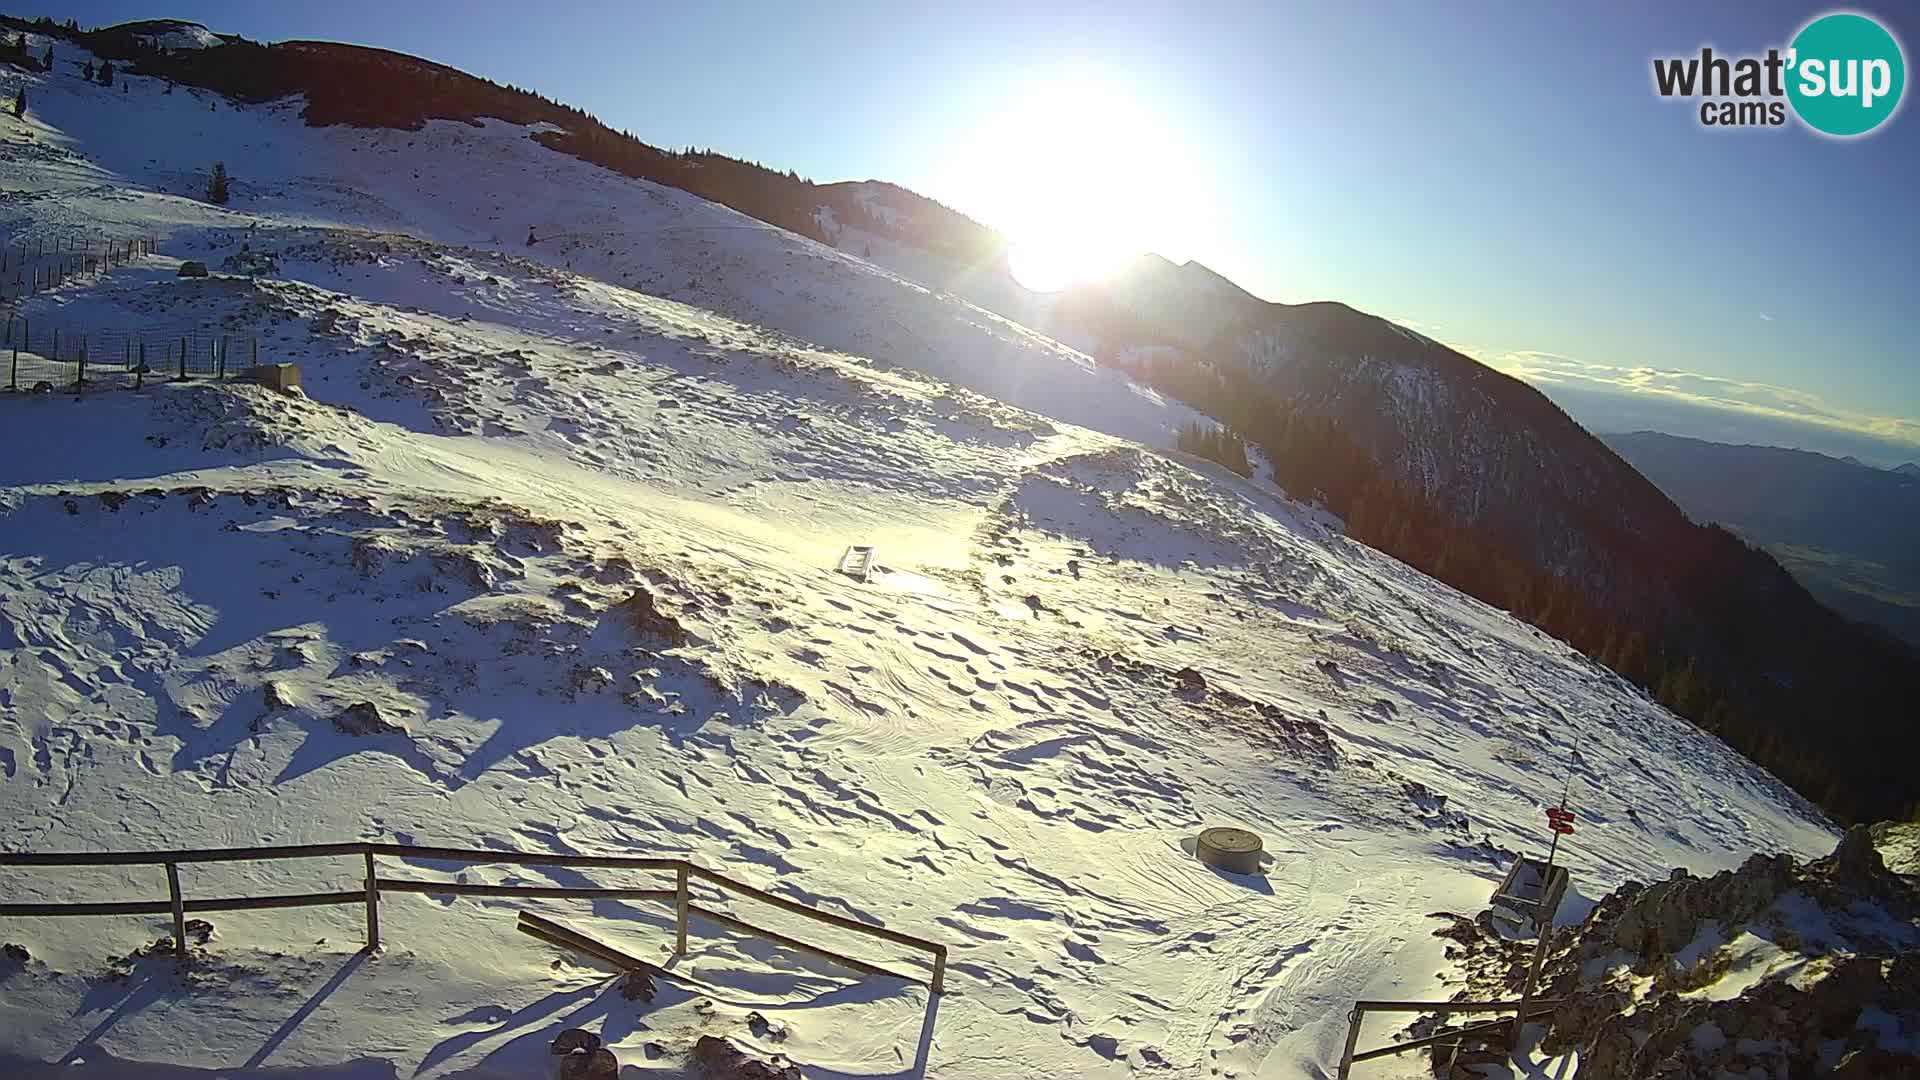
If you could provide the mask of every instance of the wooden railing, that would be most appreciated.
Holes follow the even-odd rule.
[[[1427,1037],[1356,1052],[1363,1018],[1367,1012],[1407,1012],[1443,1015],[1458,1013],[1516,1012],[1519,1021],[1551,1014],[1559,1004],[1558,999],[1537,999],[1530,1001],[1460,1002],[1432,1002],[1359,1000],[1349,1014],[1349,1032],[1336,1074],[1337,1080],[1347,1080],[1352,1064],[1450,1042],[1458,1043],[1470,1037],[1491,1033],[1497,1029],[1515,1025],[1515,1020],[1505,1019],[1487,1022],[1445,1032]]]
[[[367,948],[378,948],[380,895],[387,891],[461,896],[616,899],[671,902],[675,909],[676,953],[685,954],[691,916],[827,959],[863,974],[912,979],[887,968],[769,930],[729,914],[693,903],[689,885],[694,878],[728,892],[834,927],[927,953],[931,956],[930,989],[942,994],[948,947],[935,942],[809,906],[680,859],[451,848],[375,842],[135,852],[0,853],[0,866],[51,867],[153,865],[164,866],[169,898],[151,901],[0,903],[0,916],[96,916],[172,914],[176,952],[183,962],[187,957],[185,922],[188,913],[338,905],[365,905]],[[183,864],[257,861],[361,856],[365,874],[358,888],[348,891],[188,899],[181,888],[178,867]],[[475,864],[584,867],[674,873],[674,888],[612,888],[473,884],[379,876],[376,857]]]

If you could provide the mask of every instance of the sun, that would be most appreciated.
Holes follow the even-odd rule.
[[[1181,156],[1172,128],[1147,107],[1125,79],[1087,66],[1066,66],[1008,80],[983,102],[973,137],[958,140],[958,158],[951,164],[957,189],[968,192],[967,202],[1009,238],[1008,271],[1019,285],[1037,292],[1055,292],[1107,276],[1131,256],[1169,243],[1172,209],[1190,198],[1168,164]]]
[[[1099,280],[1113,271],[1128,254],[1124,249],[1089,229],[1053,229],[1044,233],[1030,234],[1013,242],[1008,251],[1008,270],[1016,282],[1034,292],[1051,293]]]

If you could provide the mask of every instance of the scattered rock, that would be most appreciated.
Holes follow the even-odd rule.
[[[371,578],[380,572],[396,552],[378,537],[363,537],[355,538],[350,547],[349,558],[351,564],[359,575],[364,578]]]
[[[757,1011],[750,1011],[745,1018],[750,1032],[758,1036],[778,1041],[786,1038],[788,1030],[784,1022],[770,1019]]]
[[[194,261],[183,261],[177,271],[177,276],[183,278],[205,278],[209,276],[208,269],[204,262]]]
[[[590,1052],[601,1047],[601,1039],[597,1034],[582,1028],[569,1028],[562,1031],[556,1036],[551,1045],[551,1053],[555,1055],[565,1055],[581,1051]]]
[[[726,1039],[712,1035],[703,1035],[696,1041],[691,1057],[709,1080],[803,1080],[803,1075],[797,1066],[777,1060],[766,1061],[753,1057]]]
[[[214,932],[214,926],[210,921],[201,919],[189,919],[184,922],[185,936],[189,943],[204,945],[210,942]]]
[[[556,1074],[558,1080],[616,1080],[619,1074],[620,1066],[616,1055],[610,1050],[598,1044],[598,1038],[594,1037],[595,1047],[574,1049],[562,1054]]]
[[[1180,669],[1175,674],[1182,692],[1193,694],[1204,693],[1208,687],[1203,675],[1195,668],[1188,666]]]
[[[574,667],[569,676],[569,686],[575,694],[597,694],[611,686],[614,680],[612,673],[604,667],[583,665]]]
[[[333,723],[336,729],[344,733],[363,736],[402,733],[404,729],[387,721],[373,702],[357,702],[335,717]]]
[[[258,276],[278,273],[279,267],[277,256],[268,252],[243,251],[226,257],[222,263],[223,272],[252,276]],[[185,275],[185,265],[199,265],[197,264],[184,264],[181,276],[205,276],[204,267],[200,275]]]
[[[1888,871],[1874,842],[1871,827],[1863,824],[1856,824],[1849,828],[1831,857],[1833,862],[1832,871],[1834,875],[1857,879],[1874,879],[1883,875]]]
[[[31,961],[31,955],[25,947],[16,943],[7,943],[0,947],[0,955],[8,962],[20,965],[25,965]]]
[[[656,994],[656,987],[651,975],[645,969],[631,969],[624,974],[619,982],[622,997],[630,1001],[651,1002]]]
[[[673,644],[683,644],[688,635],[684,627],[672,616],[661,610],[655,598],[645,586],[638,586],[628,598],[616,605],[613,610],[625,618],[634,629],[644,635],[661,638]]]

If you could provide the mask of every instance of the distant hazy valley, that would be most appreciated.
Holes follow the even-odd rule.
[[[1920,464],[1908,463],[1894,469],[1878,469],[1855,460],[1775,447],[1730,445],[1646,431],[1602,436],[1605,442],[1700,522],[1721,522],[1770,552],[1817,597],[1843,614],[1884,627],[1911,642],[1920,642],[1920,475]]]

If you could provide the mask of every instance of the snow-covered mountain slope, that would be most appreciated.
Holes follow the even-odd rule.
[[[187,226],[236,228],[258,221],[307,223],[402,232],[442,241],[517,252],[537,261],[701,306],[810,343],[912,368],[1060,418],[1154,445],[1171,445],[1171,433],[1196,417],[1074,351],[1002,317],[853,257],[671,188],[631,179],[542,147],[529,129],[490,119],[471,125],[433,120],[421,131],[306,127],[298,100],[238,109],[216,95],[180,87],[169,95],[158,80],[130,76],[113,89],[90,86],[74,76],[88,54],[65,46],[55,76],[10,74],[7,86],[26,85],[31,102],[27,123],[8,129],[20,164],[42,173],[45,196],[60,204],[0,225],[16,238],[30,229],[118,227],[157,220],[164,231]],[[200,203],[213,162],[224,161],[235,178],[225,211]]]
[[[1334,532],[1271,487],[1140,444],[1185,416],[1039,336],[728,212],[552,154],[502,124],[407,133],[303,129],[286,108],[237,110],[129,77],[128,93],[16,73],[35,108],[0,144],[5,224],[15,236],[84,229],[160,236],[162,256],[24,302],[24,314],[74,327],[213,326],[261,336],[263,359],[298,361],[306,393],[158,381],[141,392],[0,397],[0,813],[8,850],[121,849],[371,839],[601,853],[678,853],[796,900],[949,944],[948,993],[849,973],[698,920],[681,977],[649,1006],[625,1000],[607,975],[513,932],[514,908],[529,905],[666,963],[672,912],[659,904],[386,896],[381,952],[361,955],[356,907],[220,914],[190,971],[137,951],[170,929],[166,917],[0,920],[0,940],[26,949],[0,962],[0,1064],[168,1062],[202,1075],[537,1076],[560,1028],[591,1027],[641,1076],[682,1076],[695,1038],[717,1034],[827,1077],[1315,1076],[1329,1069],[1352,998],[1439,992],[1427,911],[1476,909],[1514,851],[1539,844],[1538,807],[1571,779],[1583,831],[1561,852],[1586,896],[1678,864],[1708,873],[1764,849],[1812,855],[1832,848],[1832,828],[1771,778],[1563,645]],[[357,862],[189,866],[189,896],[357,888]],[[27,901],[164,897],[157,871],[0,871],[0,893]],[[1262,875],[1220,875],[1188,854],[1196,831],[1214,823],[1257,829],[1269,848]],[[472,883],[622,884],[618,874],[473,868]],[[240,178],[232,210],[193,200],[200,163],[220,155]],[[262,276],[174,277],[179,257],[221,260],[245,247]],[[880,568],[864,583],[833,572],[845,545],[875,544]],[[852,937],[821,942],[904,967],[907,960]],[[741,911],[805,939],[819,926]]]

